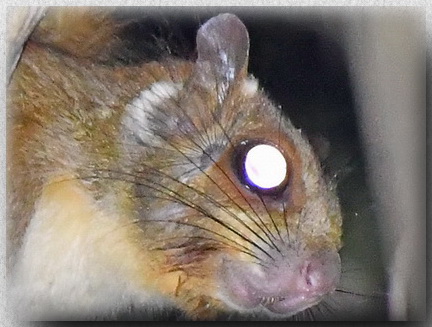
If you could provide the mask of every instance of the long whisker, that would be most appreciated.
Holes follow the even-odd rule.
[[[235,228],[216,217],[206,210],[200,206],[196,204],[191,202],[176,191],[169,188],[164,185],[157,183],[153,181],[146,181],[152,184],[146,184],[142,182],[127,181],[139,186],[143,186],[153,190],[161,193],[169,197],[178,201],[183,205],[192,209],[202,214],[217,223],[229,230],[233,233],[240,237],[261,251],[266,255],[273,260],[275,259],[271,255],[255,242],[236,230]],[[110,179],[115,180],[124,181],[126,180],[120,178],[116,178],[112,176],[90,176],[86,178],[99,178]],[[162,190],[154,186],[162,187]],[[85,179],[85,177],[82,178]]]
[[[202,149],[203,153],[204,154],[205,154],[224,175],[227,179],[236,189],[242,198],[248,205],[254,213],[258,219],[260,221],[261,225],[255,220],[250,216],[250,214],[239,205],[227,194],[226,194],[233,203],[261,230],[266,236],[270,242],[273,246],[273,247],[277,248],[276,244],[272,241],[271,236],[270,238],[271,233],[267,226],[265,224],[260,216],[256,211],[251,204],[239,189],[238,187],[220,166],[204,149]]]
[[[300,227],[301,217],[302,216],[298,217],[296,228],[295,237],[295,242],[296,244],[300,244],[299,239],[299,233]],[[299,253],[298,250],[299,250],[297,246],[296,247],[297,251],[297,255]]]
[[[231,196],[224,191],[221,186],[198,165],[189,157],[182,151],[172,143],[167,140],[163,136],[159,135],[159,137],[176,150],[183,156],[193,165],[221,191],[232,203],[236,206],[248,217],[262,230],[262,227],[253,220],[247,212],[233,200]],[[269,246],[271,245],[265,240],[254,230],[247,224],[236,216],[234,218],[240,223],[244,226],[250,231],[258,238]],[[202,149],[203,153],[205,153],[210,159],[210,160],[214,161],[214,159]],[[270,242],[275,246],[271,239],[267,236]],[[225,172],[221,169],[225,176],[227,176]],[[264,230],[262,231],[267,235]]]
[[[373,292],[369,294],[367,294],[351,291],[346,290],[342,289],[336,289],[335,292],[346,294],[349,294],[354,296],[358,296],[372,298],[382,298],[387,296],[388,294],[384,292]]]
[[[316,320],[315,315],[313,309],[313,307],[307,309],[309,319],[311,320],[309,321],[314,321]]]
[[[330,315],[334,315],[335,311],[335,310],[328,302],[323,300],[319,304],[319,306],[321,306],[328,311]]]
[[[180,128],[181,132],[197,147],[202,150],[203,154],[207,156],[217,167],[225,176],[235,187],[239,193],[255,214],[263,225],[265,227],[265,225],[258,214],[250,203],[244,195],[240,191],[237,186],[219,165],[215,161],[210,154],[207,153],[207,151],[192,139],[187,133],[183,133]],[[188,119],[192,126],[196,129],[198,137],[202,137],[202,134],[206,134],[206,131],[203,132],[198,130],[190,116],[188,112],[178,104],[178,102],[171,99],[173,103],[177,106],[177,109],[181,110],[184,117],[188,118]],[[241,210],[243,211],[243,213],[263,231],[273,246],[277,247],[272,241],[269,236],[257,222],[251,218],[249,214],[231,198],[228,194],[224,193],[230,200],[235,205]],[[221,124],[216,118],[212,110],[211,113],[214,120],[221,129],[227,139],[232,146],[232,142],[226,131]],[[158,121],[163,124],[165,123],[153,115],[152,114],[152,118]],[[191,160],[190,160],[197,168],[205,174],[203,170]],[[172,146],[162,135],[158,135],[159,137]],[[220,188],[218,184],[211,179],[210,179],[216,186]],[[179,151],[182,155],[187,157],[183,151]],[[211,144],[210,140],[208,144]],[[208,178],[210,177],[206,175]]]
[[[191,186],[178,180],[174,178],[170,175],[150,166],[146,165],[142,163],[145,167],[159,174],[168,178],[192,191],[201,196],[207,200],[212,203],[217,207],[221,209],[232,217],[244,226],[249,230],[257,237],[266,243],[264,239],[240,219],[232,212],[213,198]],[[132,177],[138,177],[136,175],[125,172],[116,172],[119,174],[126,175]],[[161,187],[165,188],[165,186],[157,183],[153,181],[139,177],[146,181],[160,186]],[[99,170],[104,171],[115,173],[115,171],[109,170]]]
[[[260,258],[243,245],[223,235],[212,230],[195,224],[176,221],[165,219],[167,220],[145,220],[145,222],[153,222],[174,223],[180,225],[184,225],[198,229],[217,236],[218,237],[226,240],[234,244],[230,244],[219,239],[202,237],[200,238],[211,240],[225,245],[233,249],[246,254],[260,261]],[[120,226],[120,228],[126,228],[130,226],[136,224],[144,222],[142,219],[136,219]],[[169,199],[169,198],[153,196],[149,196],[149,197],[158,199],[162,199],[168,201],[178,202],[178,200]],[[100,237],[101,238],[107,237],[109,234],[114,232],[118,230],[118,226],[116,228]],[[198,236],[184,236],[184,238],[195,238]],[[183,218],[192,217],[198,215],[190,215],[188,216],[183,216]],[[255,262],[255,263],[265,267],[263,263],[259,262]]]
[[[288,244],[292,243],[291,242],[290,238],[290,234],[287,219],[287,215],[286,206],[284,201],[282,201],[283,213],[283,219],[287,235]]]
[[[276,230],[280,240],[283,243],[285,243],[280,233],[279,229],[276,224],[262,196],[260,195],[258,195],[259,198],[264,207],[267,214],[269,218]],[[280,253],[281,253],[280,249],[276,246],[275,245],[276,250]],[[276,237],[272,234],[271,234],[275,239],[276,241]]]
[[[260,258],[250,251],[245,247],[237,243],[235,243],[236,246],[220,240],[209,237],[199,236],[193,236],[187,235],[189,236],[181,236],[166,238],[158,241],[166,242],[170,240],[181,239],[198,239],[210,241],[213,241],[217,243],[222,244],[230,248],[250,256],[259,261],[252,262],[255,264],[260,265],[264,267],[268,267],[263,263],[262,263]],[[201,229],[211,233],[213,231],[200,227],[202,226],[196,226],[192,224],[184,224],[181,222],[171,221],[157,220],[150,220],[156,222],[161,222],[165,223],[166,222],[184,225],[187,225],[192,227]],[[155,247],[150,250],[164,250],[171,249],[171,247]],[[221,234],[213,233],[228,240],[228,241],[235,242],[225,237]]]
[[[219,184],[213,179],[200,167],[192,160],[182,151],[172,143],[165,138],[161,135],[158,135],[161,139],[172,147],[176,150],[209,179],[230,201],[248,217],[267,237],[274,247],[276,246],[262,226],[257,223],[250,215],[247,211],[246,211],[230,196],[223,190]],[[208,152],[198,143],[191,138],[188,134],[181,131],[184,136],[188,138],[189,141],[193,143],[195,147],[201,150],[204,155],[206,155],[224,176],[236,189],[238,193],[244,200],[252,210],[263,226],[266,227],[259,215],[247,199],[238,188],[237,186],[220,166]],[[197,127],[193,125],[197,131],[200,136],[202,132],[198,131]],[[158,117],[153,116],[152,118],[163,123],[163,122],[156,118]],[[185,116],[189,117],[187,112],[183,112]],[[183,111],[183,108],[179,107],[179,109]],[[263,240],[265,243],[269,244]]]
[[[272,234],[265,224],[262,220],[260,216],[256,211],[252,205],[248,200],[238,188],[237,186],[225,172],[218,164],[219,163],[215,162],[209,155],[209,157],[215,165],[225,176],[236,189],[243,199],[248,205],[249,207],[253,212],[270,235]],[[214,120],[220,129],[231,146],[232,147],[234,147],[234,145],[228,133],[221,123],[215,116],[213,112],[211,112],[212,115]],[[262,229],[262,230],[266,235],[272,243],[273,246],[280,252],[278,248],[271,240],[271,239],[267,233]]]

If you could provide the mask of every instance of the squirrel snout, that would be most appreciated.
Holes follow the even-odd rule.
[[[340,277],[340,259],[337,252],[327,251],[316,254],[307,254],[299,255],[293,251],[288,251],[277,258],[262,264],[249,264],[242,262],[225,261],[221,281],[224,296],[233,306],[245,309],[260,309],[264,308],[273,313],[289,316],[317,304],[323,296],[335,290]]]

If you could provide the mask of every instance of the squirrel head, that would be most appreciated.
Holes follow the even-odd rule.
[[[190,302],[195,299],[195,313],[215,307],[223,311],[262,312],[272,315],[289,316],[317,303],[325,295],[335,290],[340,275],[341,213],[335,191],[325,180],[318,161],[305,137],[290,122],[259,87],[256,79],[247,73],[249,44],[248,30],[237,17],[231,14],[222,14],[209,20],[199,29],[197,37],[197,59],[182,77],[157,81],[142,90],[139,95],[127,104],[123,118],[121,135],[122,153],[119,165],[123,178],[128,183],[135,224],[144,231],[152,250],[163,255],[162,265],[168,271],[181,271],[185,278],[175,291],[175,296]]]

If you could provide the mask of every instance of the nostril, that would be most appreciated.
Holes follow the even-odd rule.
[[[306,285],[311,286],[312,286],[311,273],[311,264],[310,262],[306,264],[305,274],[304,276],[306,283]]]
[[[326,266],[315,260],[304,263],[302,271],[299,277],[299,284],[298,286],[302,289],[307,292],[322,292],[327,288],[325,284],[328,284],[326,280]]]
[[[306,292],[321,293],[325,293],[330,291],[334,286],[337,279],[339,275],[338,271],[331,262],[327,262],[322,258],[311,258],[303,263],[300,273],[298,277],[298,284],[299,290],[302,290]]]
[[[309,275],[307,275],[305,276],[306,284],[311,287],[312,286],[312,282],[311,279]]]
[[[317,273],[314,268],[312,263],[310,262],[306,262],[302,267],[300,270],[299,279],[299,286],[307,291],[311,291],[314,287],[317,282],[317,277],[316,275]]]

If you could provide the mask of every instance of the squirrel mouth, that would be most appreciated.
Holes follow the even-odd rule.
[[[279,302],[285,300],[285,297],[262,297],[259,303],[261,305],[265,307],[266,307],[275,303],[275,302]]]
[[[340,259],[338,253],[330,251],[322,253],[297,257],[290,257],[289,262],[283,259],[266,269],[242,262],[228,261],[224,262],[220,280],[223,297],[229,306],[251,310],[257,310],[264,308],[270,312],[286,316],[291,316],[319,303],[324,296],[334,291],[340,277]]]
[[[305,297],[295,297],[293,298],[277,296],[278,297],[262,297],[260,301],[259,305],[263,307],[269,311],[274,313],[289,316],[293,315],[303,310],[319,303],[322,297],[323,296],[318,296],[309,298]]]

